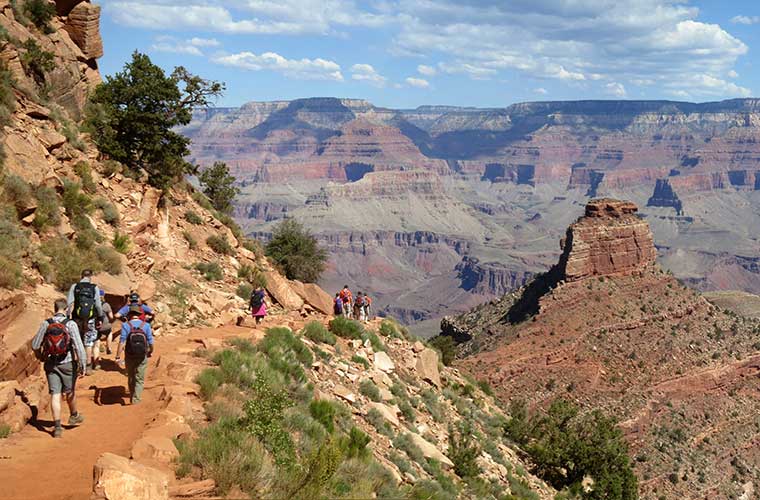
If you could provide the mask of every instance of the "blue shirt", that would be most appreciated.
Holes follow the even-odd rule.
[[[120,339],[120,343],[125,344],[128,336],[131,330],[131,326],[141,327],[145,333],[149,344],[152,345],[154,341],[150,324],[141,320],[137,319],[130,320],[132,321],[122,323]]]
[[[127,314],[131,305],[127,304],[122,307],[118,310],[117,314],[125,318]],[[145,304],[141,304],[142,311],[146,314],[153,314],[153,312],[152,308]]]

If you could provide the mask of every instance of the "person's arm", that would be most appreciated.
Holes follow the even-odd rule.
[[[122,351],[128,335],[128,322],[124,321],[121,326],[121,331],[119,343],[117,347],[117,350],[115,359],[117,363],[121,364],[121,357]]]
[[[46,332],[48,324],[45,320],[40,326],[33,339],[32,340],[32,347],[33,351],[38,351],[41,347],[45,332]]]
[[[80,335],[78,326],[75,322],[70,320],[66,325],[69,331],[70,336],[73,340],[77,358],[79,371],[81,375],[84,375],[86,368],[86,364],[87,357],[83,343]]]
[[[114,316],[116,320],[117,319],[124,321],[124,317],[126,314],[128,310],[128,306],[127,307],[126,305],[119,308]]]
[[[74,304],[75,300],[75,290],[76,284],[72,284],[69,290],[69,292],[67,298],[67,315],[70,316],[73,309]]]
[[[96,322],[97,321],[99,321],[103,316],[103,308],[100,293],[100,289],[96,284],[95,287],[95,305],[97,316]]]
[[[104,308],[107,317],[109,321],[109,323],[114,321],[114,315],[111,307],[110,304],[106,303],[105,306],[105,310]]]
[[[153,354],[154,348],[154,339],[151,325],[150,324],[146,322],[145,325],[145,331],[149,346],[149,350],[148,354],[149,356]]]

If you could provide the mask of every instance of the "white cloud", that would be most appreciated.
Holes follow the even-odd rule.
[[[542,95],[546,95],[548,92],[545,88],[541,87],[533,89],[533,92]]]
[[[268,52],[259,55],[246,51],[238,53],[215,57],[214,62],[227,66],[253,71],[269,70],[281,73],[289,78],[309,80],[323,80],[344,81],[340,65],[332,61],[320,58],[312,59],[288,59],[276,53]]]
[[[605,85],[605,93],[612,96],[619,98],[626,98],[627,94],[625,87],[621,83],[615,82],[610,82]]]
[[[378,87],[384,87],[388,79],[377,73],[373,66],[366,64],[354,64],[351,68],[352,73],[351,78],[354,80],[366,82]]]
[[[437,69],[431,66],[421,64],[417,66],[417,70],[421,75],[428,76],[435,76],[437,73]]]
[[[196,47],[217,47],[221,46],[221,42],[213,38],[209,39],[205,38],[194,37],[187,41],[192,45]]]
[[[737,15],[731,19],[731,22],[735,24],[751,25],[756,24],[760,24],[760,16],[753,16]]]
[[[427,88],[429,87],[429,83],[427,80],[419,78],[413,77],[409,77],[405,79],[406,84],[412,87],[419,88]]]
[[[202,51],[188,40],[179,40],[173,37],[165,35],[162,35],[155,38],[155,42],[150,47],[152,51],[180,54],[198,56],[202,56],[204,55]]]
[[[734,70],[730,70],[727,74],[728,77],[732,78],[736,78],[740,75]]]
[[[438,64],[438,68],[443,72],[449,74],[467,74],[472,78],[478,80],[488,79],[494,76],[499,72],[496,69],[462,62],[446,63],[443,62]]]

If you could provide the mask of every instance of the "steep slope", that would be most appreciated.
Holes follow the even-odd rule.
[[[751,490],[760,470],[755,443],[759,436],[754,417],[760,407],[756,332],[760,331],[759,321],[740,317],[715,307],[696,292],[685,288],[654,262],[654,250],[647,223],[635,216],[636,208],[632,203],[603,199],[589,202],[585,215],[568,228],[559,263],[522,289],[456,318],[445,318],[441,330],[458,341],[459,367],[488,379],[503,401],[524,398],[533,406],[544,406],[557,397],[571,398],[589,409],[598,407],[620,419],[635,458],[643,498],[713,498],[740,495],[748,486]]]

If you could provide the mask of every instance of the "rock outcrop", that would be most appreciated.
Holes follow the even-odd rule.
[[[635,215],[638,209],[634,203],[609,199],[597,199],[589,202],[586,207],[584,216],[569,227],[565,238],[560,242],[563,253],[559,264],[563,280],[574,281],[597,276],[618,276],[627,275],[643,270],[654,262],[656,255],[652,236],[648,224]]]
[[[103,43],[100,34],[100,15],[101,9],[99,5],[95,5],[88,2],[82,2],[75,6],[68,14],[64,27],[74,42],[81,50],[85,57],[89,60],[93,60],[103,56]]]

